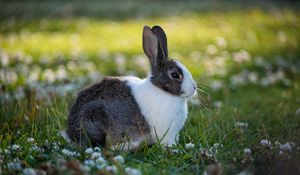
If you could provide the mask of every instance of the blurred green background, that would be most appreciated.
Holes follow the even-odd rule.
[[[167,33],[170,57],[181,60],[191,72],[199,87],[199,98],[191,100],[189,118],[181,134],[180,145],[193,142],[197,146],[201,144],[209,147],[216,143],[224,144],[219,154],[214,155],[228,173],[237,173],[247,168],[256,173],[277,172],[279,158],[276,151],[269,152],[257,147],[262,139],[268,139],[272,142],[294,142],[293,151],[299,149],[300,129],[300,52],[299,48],[300,36],[300,3],[296,1],[240,1],[236,0],[222,1],[137,1],[68,1],[29,1],[0,1],[0,139],[0,148],[4,149],[13,143],[24,144],[26,137],[33,136],[41,144],[46,140],[63,140],[56,135],[59,130],[64,129],[69,108],[78,90],[88,84],[108,75],[134,75],[143,78],[149,71],[149,63],[142,50],[142,30],[144,25],[160,25]],[[138,168],[146,174],[162,172],[166,174],[179,173],[200,173],[212,162],[200,156],[197,150],[186,152],[179,157],[154,149],[135,153],[126,153],[128,164]],[[29,153],[24,150],[18,156],[26,162],[25,166],[39,167],[39,161],[30,162],[26,158]],[[243,152],[244,148],[256,149],[253,154],[254,160],[244,163],[245,156]],[[290,158],[286,166],[292,171],[297,160]],[[7,162],[13,159],[3,156],[2,161]],[[162,158],[156,158],[154,154],[162,154]],[[7,167],[3,165],[4,172],[8,172]],[[42,161],[49,161],[53,158],[46,158]],[[273,158],[267,159],[269,155]]]

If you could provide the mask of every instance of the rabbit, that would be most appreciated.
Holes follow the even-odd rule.
[[[141,143],[152,144],[159,142],[164,145],[171,146],[177,142],[178,138],[178,134],[184,125],[188,114],[187,101],[189,98],[196,94],[196,84],[187,68],[177,60],[168,58],[167,36],[160,26],[149,27],[145,26],[143,30],[142,42],[144,52],[148,58],[150,63],[151,71],[145,79],[141,79],[133,76],[115,77],[106,77],[99,82],[91,85],[85,88],[78,93],[77,98],[70,109],[70,113],[68,117],[68,123],[67,134],[72,141],[84,147],[92,145],[92,146],[115,147],[120,146],[124,149],[133,149],[138,147]]]

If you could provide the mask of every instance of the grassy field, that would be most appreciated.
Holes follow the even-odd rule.
[[[87,1],[53,1],[0,1],[0,174],[71,174],[75,172],[79,174],[172,174],[211,174],[215,172],[227,174],[300,174],[300,4],[296,2],[253,1],[243,4],[239,1],[181,1],[171,1],[153,2],[149,4],[145,1]],[[172,148],[163,148],[158,144],[151,147],[141,146],[139,150],[131,152],[115,151],[103,148],[82,149],[67,143],[58,132],[65,129],[69,108],[79,89],[107,75],[135,75],[144,78],[149,70],[148,60],[143,53],[141,43],[143,25],[161,25],[165,30],[168,37],[170,57],[179,59],[186,65],[202,90],[198,92],[200,97],[189,102],[189,117],[180,135],[180,142]]]

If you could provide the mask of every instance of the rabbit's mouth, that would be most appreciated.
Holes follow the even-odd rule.
[[[188,99],[191,98],[192,98],[192,97],[197,95],[197,91],[195,90],[192,91],[188,93],[188,92],[181,91],[181,95],[179,97]]]

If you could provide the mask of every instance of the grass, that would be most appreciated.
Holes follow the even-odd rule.
[[[81,149],[65,142],[58,132],[65,128],[69,108],[78,90],[84,86],[106,75],[136,75],[143,78],[149,70],[147,58],[142,54],[141,33],[144,25],[161,25],[167,32],[170,56],[179,59],[188,67],[199,86],[204,92],[199,91],[200,101],[191,102],[189,106],[189,117],[181,133],[178,145],[171,149],[163,149],[160,145],[142,146],[139,150],[132,152],[114,151],[107,149],[102,149],[102,156],[108,161],[108,165],[116,165],[119,174],[124,174],[127,167],[136,168],[144,174],[201,174],[206,171],[223,169],[225,174],[234,174],[245,171],[257,174],[299,173],[300,119],[299,113],[300,99],[300,75],[299,45],[300,35],[299,2],[265,2],[255,1],[242,4],[238,1],[217,2],[213,1],[188,1],[187,3],[168,1],[148,3],[143,1],[114,1],[110,3],[103,1],[92,1],[83,4],[78,1],[48,1],[44,2],[26,1],[2,1],[0,5],[0,64],[0,174],[17,174],[22,172],[24,168],[33,168],[40,172],[65,174],[79,171],[110,173],[103,166],[100,170],[83,162],[91,157]],[[125,159],[125,163],[119,163],[113,159],[117,155],[122,155]],[[63,149],[79,152],[80,156],[64,154]],[[12,162],[20,164],[21,169],[7,165]],[[271,145],[260,143],[266,139],[271,141]],[[245,148],[251,148],[251,154],[244,153]],[[283,143],[288,143],[292,148],[287,150]],[[195,144],[192,148],[186,147],[188,143]],[[30,137],[34,138],[34,142],[27,142]],[[79,168],[84,163],[85,168]],[[18,144],[21,148],[13,147]]]

